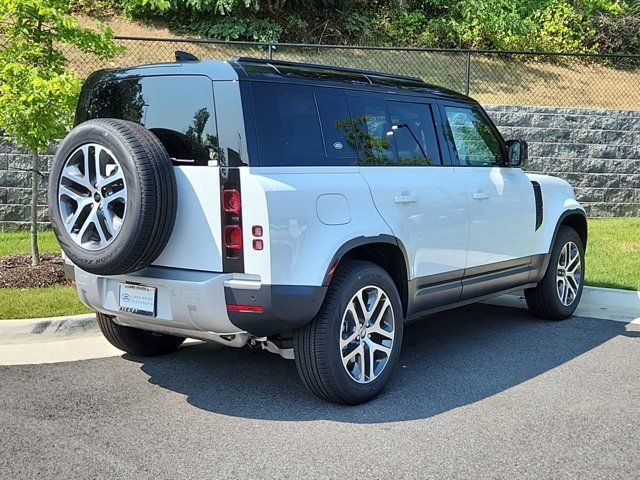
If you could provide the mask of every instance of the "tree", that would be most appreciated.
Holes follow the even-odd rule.
[[[73,113],[81,82],[77,73],[68,67],[63,48],[72,48],[104,58],[114,57],[118,49],[113,41],[113,31],[101,25],[95,30],[81,27],[70,14],[69,0],[0,0],[0,37],[4,44],[0,54],[0,127],[20,145],[31,151],[32,157],[31,237],[32,261],[33,266],[40,264],[37,240],[37,204],[39,180],[39,154],[56,140],[62,138],[68,131],[72,123]]]

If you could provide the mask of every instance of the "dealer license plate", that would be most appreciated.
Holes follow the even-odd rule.
[[[156,288],[124,283],[119,283],[119,307],[120,311],[137,314],[151,316],[156,316]]]

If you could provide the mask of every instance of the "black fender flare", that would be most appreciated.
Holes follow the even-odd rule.
[[[340,261],[346,253],[358,247],[369,244],[384,243],[396,246],[401,250],[405,264],[405,270],[407,273],[407,283],[409,280],[409,275],[410,269],[407,251],[401,240],[394,236],[386,234],[382,234],[375,236],[362,236],[353,238],[344,243],[334,254],[325,274],[322,285],[324,286],[328,286],[335,271]]]
[[[550,245],[549,250],[545,256],[541,270],[540,279],[545,275],[550,261],[551,253],[555,244],[560,227],[565,224],[563,223],[568,217],[578,215],[584,218],[585,224],[587,224],[587,218],[586,214],[583,209],[577,208],[573,208],[563,212],[556,221],[556,225],[552,236]],[[584,250],[586,251],[587,244],[586,246],[587,235],[585,234]]]

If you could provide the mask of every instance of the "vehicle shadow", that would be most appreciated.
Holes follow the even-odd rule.
[[[196,408],[227,415],[250,418],[287,421],[319,419],[355,423],[395,422],[430,417],[489,397],[555,368],[616,336],[634,332],[626,332],[625,323],[576,317],[562,322],[548,322],[535,319],[526,310],[479,304],[435,315],[406,326],[404,344],[399,367],[386,389],[380,396],[365,405],[348,407],[327,403],[307,392],[298,377],[294,363],[265,352],[252,353],[246,349],[238,350],[210,344],[198,344],[182,348],[171,355],[150,359],[142,359],[126,355],[126,359],[139,363],[151,383],[186,396],[188,402]]]

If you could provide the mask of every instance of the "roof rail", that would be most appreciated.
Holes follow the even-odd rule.
[[[400,75],[381,72],[357,69],[320,64],[314,64],[288,61],[249,57],[244,57],[236,56],[229,61],[240,63],[244,62],[259,63],[276,67],[279,65],[284,66],[294,66],[314,69],[326,69],[341,72],[348,72],[361,74],[365,76],[374,76],[398,79],[410,80],[424,83],[424,80],[418,77],[412,76]]]

